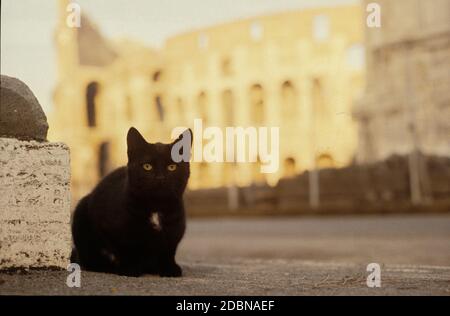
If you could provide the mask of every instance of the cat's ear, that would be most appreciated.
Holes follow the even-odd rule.
[[[132,127],[128,130],[127,137],[127,151],[129,159],[131,155],[136,152],[140,149],[144,147],[148,144],[146,141],[136,128]]]
[[[180,161],[189,162],[191,154],[191,150],[193,139],[193,134],[191,129],[187,129],[182,133],[181,133],[177,139],[171,144],[172,146],[171,152],[172,160],[176,162],[182,162]]]

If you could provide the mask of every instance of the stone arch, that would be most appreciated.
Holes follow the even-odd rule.
[[[226,90],[222,92],[222,109],[224,116],[224,122],[225,126],[233,126],[235,118],[234,117],[234,97],[233,92],[229,89]]]
[[[164,121],[164,117],[165,113],[164,112],[164,108],[162,100],[162,97],[159,95],[158,94],[155,98],[155,105],[156,111],[159,121],[163,122]]]
[[[293,177],[296,173],[296,162],[294,158],[292,157],[287,157],[284,161],[284,177]]]
[[[231,76],[233,72],[232,66],[232,62],[231,58],[227,57],[226,57],[221,61],[221,65],[220,66],[222,75],[226,77],[229,76]]]
[[[207,109],[208,105],[208,97],[206,93],[207,92],[202,91],[198,94],[197,99],[197,108],[198,118],[200,118],[202,119],[204,124],[207,124],[209,120]]]
[[[264,122],[264,92],[263,87],[259,84],[255,84],[250,87],[250,108],[252,120],[256,125],[262,125]]]
[[[106,141],[100,144],[98,154],[98,169],[99,177],[102,178],[107,174],[110,168],[110,150],[111,152],[110,146],[110,142]]]
[[[327,113],[324,100],[324,94],[322,81],[318,78],[313,79],[312,90],[312,102],[314,115],[316,120],[326,118],[327,114]]]
[[[321,153],[323,154],[319,154],[316,159],[316,166],[319,168],[331,168],[335,167],[335,162],[331,154],[327,153]]]
[[[297,116],[297,92],[294,86],[290,80],[283,81],[281,88],[281,97],[282,103],[281,105],[283,120],[291,120]]]
[[[152,75],[152,81],[155,82],[159,82],[161,78],[162,74],[162,71],[160,70],[156,70]]]
[[[98,82],[94,81],[88,84],[86,90],[86,105],[87,123],[89,127],[94,127],[97,125],[96,118],[96,108],[97,106],[96,101],[99,89],[99,85]]]

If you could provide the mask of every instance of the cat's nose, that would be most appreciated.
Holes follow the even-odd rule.
[[[160,180],[164,180],[165,179],[164,175],[157,175],[155,178],[155,179]]]

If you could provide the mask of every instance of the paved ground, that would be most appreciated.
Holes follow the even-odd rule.
[[[218,295],[406,295],[428,294],[450,295],[450,215],[404,216],[387,216],[288,218],[201,220],[190,220],[185,240],[181,244],[178,258],[184,270],[184,277],[179,279],[161,278],[154,276],[130,278],[94,273],[82,273],[82,288],[68,288],[65,284],[68,271],[33,271],[23,274],[0,274],[0,294],[166,294],[195,295],[205,294]],[[366,267],[371,261],[381,264],[381,288],[374,289],[366,287]]]
[[[189,223],[186,237],[182,242],[179,252],[180,258],[187,257],[196,259],[201,258],[208,259],[213,258],[225,260],[236,257],[268,259],[272,258],[295,259],[312,261],[368,264],[370,262],[402,264],[417,264],[450,266],[450,214],[445,215],[413,216],[361,216],[315,217],[247,219],[196,220]]]

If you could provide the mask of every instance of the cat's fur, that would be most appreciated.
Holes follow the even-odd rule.
[[[147,273],[174,277],[181,276],[182,271],[175,259],[176,249],[185,232],[185,214],[182,196],[190,174],[189,162],[173,162],[171,156],[171,147],[187,133],[193,134],[190,130],[185,131],[177,140],[170,144],[157,143],[153,144],[148,143],[135,128],[130,128],[127,135],[128,155],[128,165],[117,169],[105,177],[92,192],[79,201],[74,213],[72,224],[72,234],[75,247],[72,252],[71,261],[80,264],[83,269],[93,271],[114,273],[130,276],[139,276]],[[153,167],[150,171],[144,170],[143,165],[148,163]],[[172,164],[176,164],[176,168],[173,172],[166,168]],[[154,222],[155,214],[159,216],[159,224]]]

